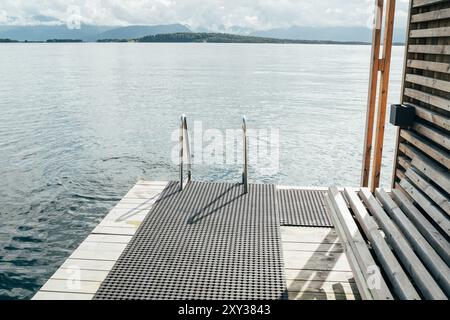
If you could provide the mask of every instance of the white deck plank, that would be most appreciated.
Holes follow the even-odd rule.
[[[355,296],[351,294],[339,294],[324,292],[317,293],[313,292],[302,292],[288,291],[288,299],[291,300],[360,300],[360,296]]]
[[[94,250],[83,250],[79,248],[73,252],[69,258],[72,259],[98,260],[115,261],[117,261],[120,256],[122,252],[123,251],[116,251]]]
[[[356,287],[356,283],[346,282],[341,282],[317,281],[291,280],[287,280],[287,290],[294,292],[305,292],[303,291],[320,293],[323,292],[338,294],[344,294],[359,295]]]
[[[283,251],[284,256],[285,268],[291,268],[315,270],[347,271],[351,271],[351,268],[344,253],[331,253],[315,252],[293,251]]]
[[[101,250],[108,251],[114,251],[123,252],[127,245],[126,243],[113,243],[93,242],[89,242],[85,241],[76,249],[87,251],[97,251]]]
[[[114,261],[102,260],[95,260],[75,259],[69,258],[62,264],[61,268],[78,268],[82,270],[91,270],[110,271],[112,268],[115,262]]]
[[[132,238],[132,236],[120,235],[110,235],[94,234],[90,234],[83,243],[93,242],[110,243],[118,243],[127,244]]]
[[[92,233],[95,234],[101,234],[120,235],[134,235],[136,232],[137,228],[130,227],[126,228],[118,227],[114,227],[104,226],[106,227],[101,226],[97,226],[93,231]]]
[[[33,298],[33,300],[92,300],[92,299],[94,295],[92,294],[71,293],[63,292],[55,292],[39,291]]]
[[[42,291],[59,292],[76,293],[95,294],[99,287],[101,283],[96,281],[77,281],[71,280],[53,279],[49,279],[45,285],[41,289]]]
[[[296,242],[283,242],[282,245],[282,249],[284,250],[295,251],[302,251],[325,252],[336,252],[334,253],[344,252],[344,249],[342,245],[343,244],[337,243],[330,244],[326,243],[318,243]]]
[[[73,279],[76,275],[82,281],[103,282],[107,275],[108,271],[95,270],[69,269],[61,268],[55,272],[51,279],[55,279],[64,280]]]
[[[283,242],[294,242],[317,243],[321,244],[326,243],[338,243],[339,239],[337,234],[335,230],[328,228],[293,227],[292,227],[281,227],[281,237]]]
[[[286,280],[313,280],[317,281],[340,282],[355,282],[353,273],[350,271],[323,271],[319,270],[297,269],[293,269],[285,268],[285,276]]]

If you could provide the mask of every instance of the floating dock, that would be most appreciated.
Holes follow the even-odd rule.
[[[351,268],[337,234],[331,226],[323,198],[324,191],[317,189],[298,189],[265,185],[249,185],[249,194],[243,194],[241,185],[193,182],[179,192],[177,183],[139,181],[123,198],[37,293],[33,299],[260,299],[360,299]],[[278,201],[279,196],[289,197],[289,211],[285,205],[280,216]],[[280,221],[281,215],[285,219],[283,226]]]

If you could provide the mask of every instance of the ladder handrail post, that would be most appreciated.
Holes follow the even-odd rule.
[[[184,142],[186,146],[187,163],[187,167],[188,181],[189,183],[191,181],[192,173],[192,169],[191,154],[189,136],[187,122],[187,118],[188,117],[184,116],[183,124]]]
[[[243,128],[243,165],[242,182],[244,189],[244,193],[248,193],[248,147],[247,126],[247,120],[245,114],[243,117],[242,130]]]
[[[183,165],[184,149],[184,132],[183,134],[184,128],[184,120],[185,116],[183,114],[181,117],[181,121],[179,135],[179,142],[180,146],[179,157],[179,171],[180,187],[180,191],[182,191],[183,187],[183,169],[184,163]]]
[[[179,159],[180,173],[179,171],[180,187],[180,191],[184,190],[183,189],[184,177],[184,156],[186,153],[187,161],[187,183],[191,182],[192,176],[192,170],[191,153],[189,141],[189,137],[187,125],[187,117],[183,114],[181,118],[179,137],[180,148]],[[186,147],[186,152],[185,150]]]

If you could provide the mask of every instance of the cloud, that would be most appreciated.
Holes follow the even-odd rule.
[[[68,8],[72,6],[80,7],[80,14],[83,22],[100,25],[120,25],[143,24],[147,25],[175,23],[183,23],[195,28],[202,26],[210,29],[237,26],[264,29],[279,27],[288,27],[293,25],[304,26],[366,26],[370,21],[375,0],[229,0],[32,0],[0,0],[0,24],[39,24],[52,23],[56,20],[64,23],[69,17]],[[408,0],[397,1],[399,23],[402,24],[406,21]],[[46,19],[40,19],[35,17],[46,17]]]

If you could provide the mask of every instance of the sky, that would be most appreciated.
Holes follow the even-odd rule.
[[[0,0],[0,25],[19,25],[64,23],[68,20],[76,18],[82,23],[101,25],[148,25],[178,23],[187,25],[194,29],[201,27],[213,30],[222,26],[226,28],[237,26],[261,30],[294,26],[330,27],[341,26],[371,26],[375,0],[121,0]],[[406,20],[408,4],[409,0],[397,0],[397,17],[400,24]]]

